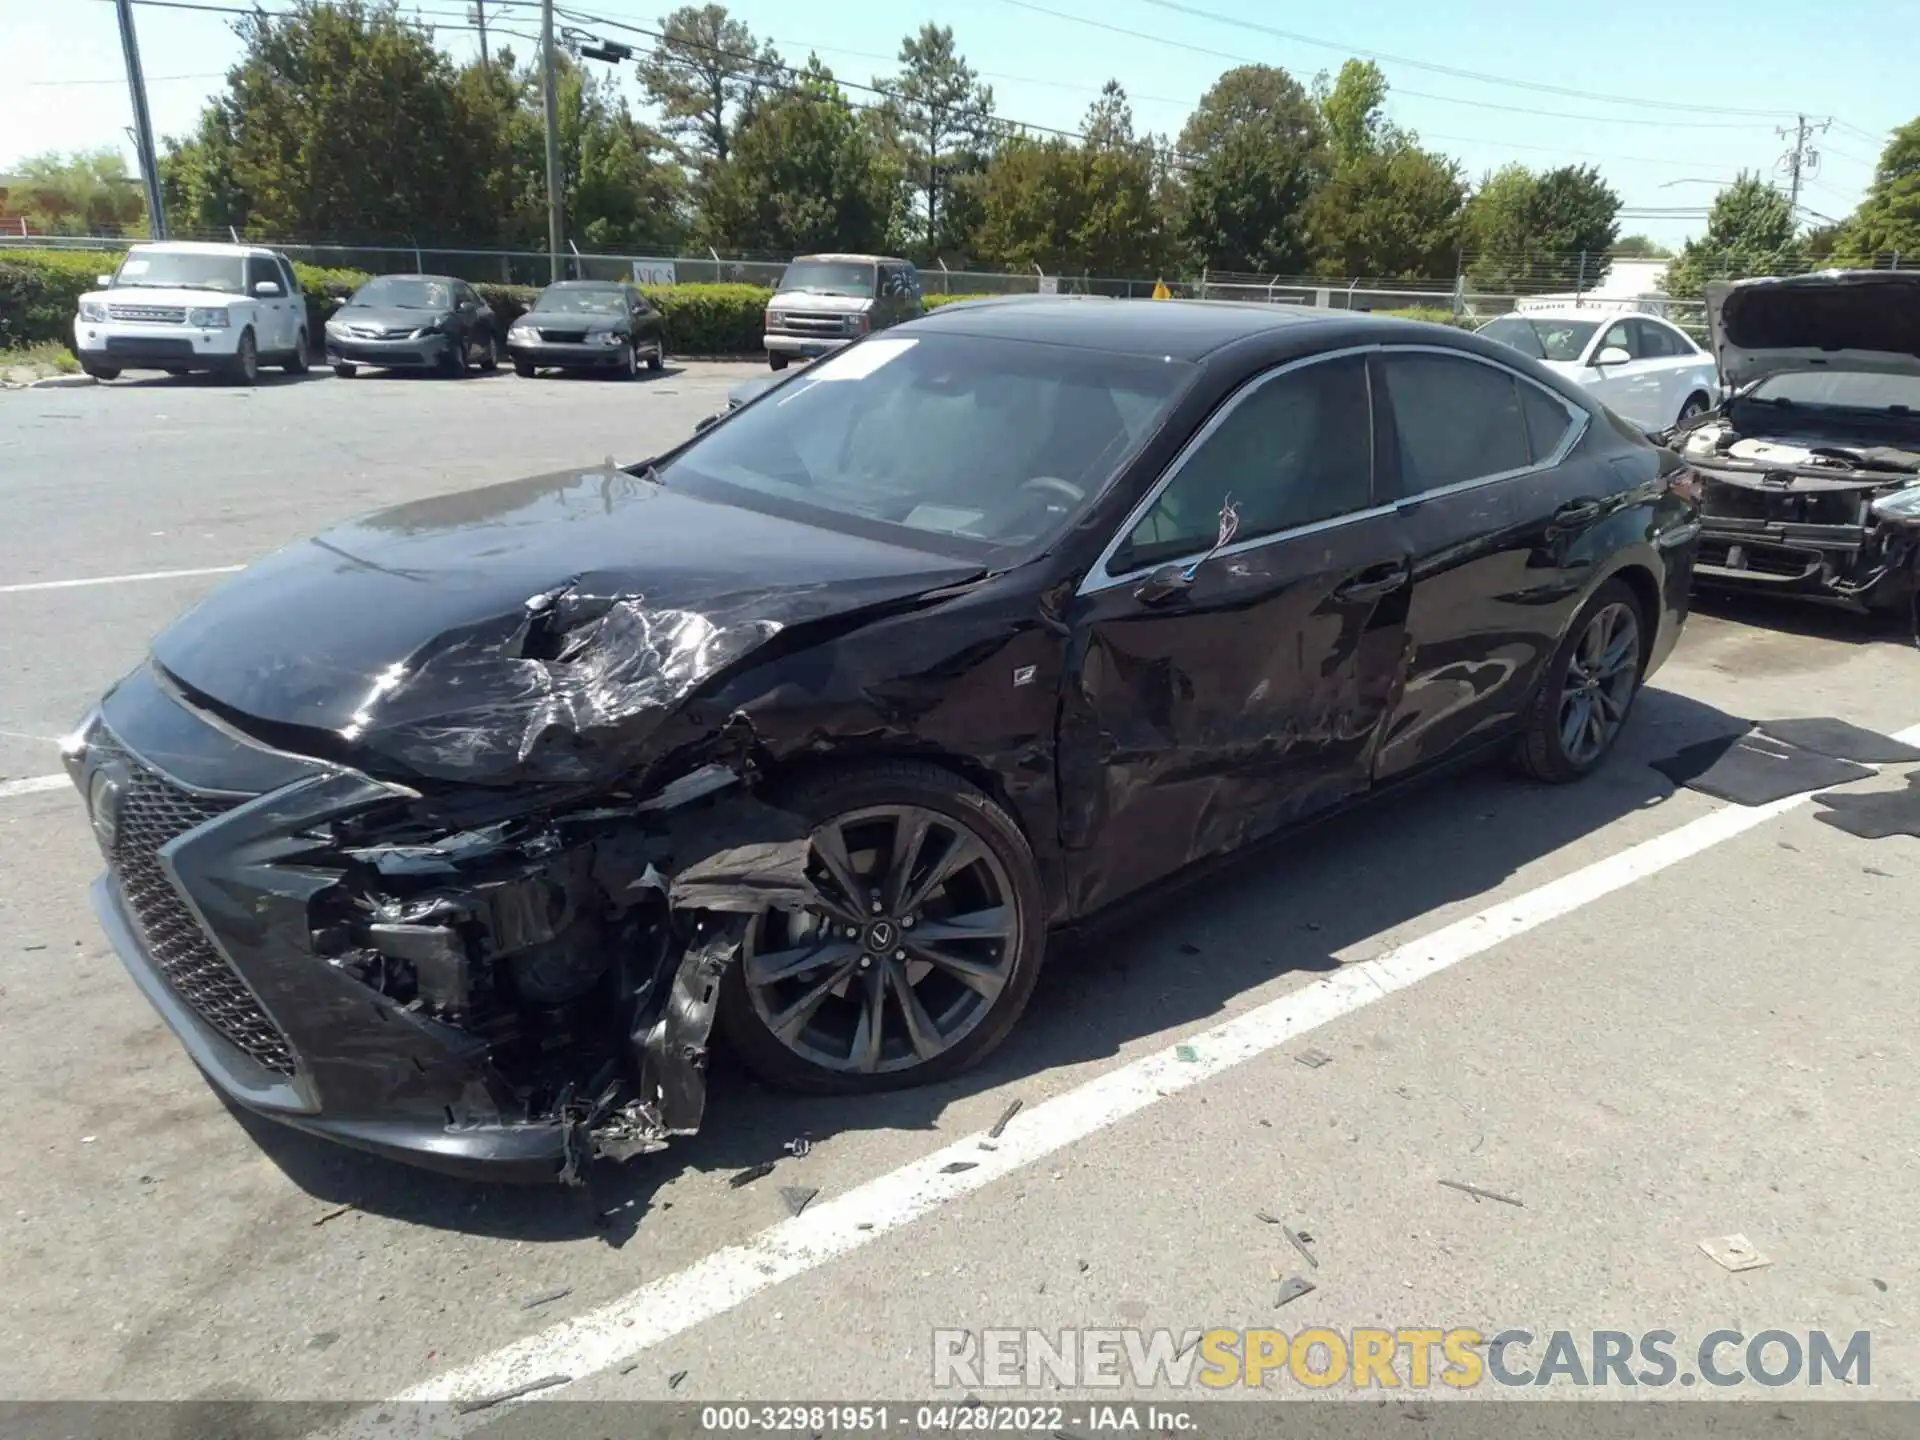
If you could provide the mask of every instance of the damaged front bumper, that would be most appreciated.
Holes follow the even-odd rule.
[[[1700,543],[1694,574],[1706,586],[1813,598],[1862,610],[1911,608],[1920,579],[1920,516],[1876,514],[1873,503],[1881,487],[1783,481],[1758,473],[1718,472],[1696,465],[1703,487]]]
[[[148,665],[117,686],[63,751],[110,869],[91,892],[103,929],[135,981],[214,1084],[246,1109],[323,1137],[435,1169],[507,1180],[580,1182],[591,1159],[642,1154],[700,1126],[707,1042],[722,976],[736,958],[752,913],[812,903],[803,824],[752,799],[745,770],[712,760],[653,796],[555,791],[432,796],[331,764],[266,748],[205,712]]]

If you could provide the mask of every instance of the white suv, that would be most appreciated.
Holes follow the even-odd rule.
[[[160,369],[172,374],[214,370],[241,384],[253,384],[263,362],[297,374],[308,369],[307,309],[291,265],[275,251],[243,245],[156,243],[131,248],[113,275],[99,277],[100,288],[81,297],[74,325],[75,350],[87,375],[111,381],[125,369]]]

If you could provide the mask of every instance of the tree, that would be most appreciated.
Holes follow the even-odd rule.
[[[1181,132],[1178,148],[1187,161],[1178,226],[1190,264],[1213,269],[1271,274],[1300,272],[1308,263],[1305,206],[1329,168],[1326,128],[1307,91],[1283,69],[1254,65],[1229,70],[1208,90]]]
[[[146,233],[146,205],[140,179],[129,174],[124,158],[113,148],[68,153],[48,152],[28,159],[17,166],[16,181],[7,191],[7,209],[26,218],[33,229],[46,233],[110,235]]]
[[[1663,284],[1668,295],[1693,299],[1701,295],[1706,281],[1795,272],[1804,265],[1804,250],[1797,238],[1794,209],[1789,198],[1756,175],[1742,172],[1733,184],[1721,190],[1711,206],[1705,236],[1687,242],[1666,272]]]
[[[244,206],[239,223],[282,235],[323,234],[427,241],[490,234],[495,220],[476,154],[486,151],[488,136],[460,100],[454,66],[425,29],[401,17],[395,0],[301,0],[292,10],[246,13],[235,24],[244,52],[227,76],[228,90],[192,140],[170,146],[171,185],[195,204],[192,220],[204,226],[215,212]]]
[[[1899,128],[1882,151],[1871,187],[1848,225],[1844,246],[1846,253],[1862,263],[1900,251],[1903,264],[1911,263],[1908,257],[1920,257],[1920,117]]]
[[[954,47],[953,29],[926,23],[917,34],[904,38],[898,57],[904,69],[894,79],[875,83],[888,94],[886,114],[897,152],[917,196],[923,259],[931,260],[947,250],[965,250],[978,224],[981,210],[976,176],[985,168],[992,133],[993,95]]]
[[[1645,235],[1635,234],[1619,238],[1612,247],[1611,252],[1616,259],[1670,259],[1673,253],[1669,248],[1658,244]]]
[[[1468,278],[1481,289],[1507,291],[1590,287],[1602,280],[1610,267],[1610,254],[1617,238],[1620,199],[1592,166],[1567,166],[1538,174],[1514,163],[1488,176],[1466,207],[1464,231],[1469,252]]]
[[[795,90],[764,101],[737,132],[729,162],[715,171],[703,200],[700,225],[709,243],[739,250],[791,254],[822,250],[878,252],[889,249],[900,176],[877,136],[861,120],[827,68],[811,55]]]
[[[1408,277],[1447,273],[1456,261],[1465,188],[1456,162],[1418,147],[1416,137],[1388,122],[1383,111],[1389,85],[1375,64],[1350,59],[1330,88],[1322,76],[1316,84],[1317,102],[1328,132],[1332,172],[1308,203],[1307,222],[1315,273],[1325,277],[1371,276]]]
[[[784,82],[784,66],[771,42],[759,42],[744,23],[730,18],[724,5],[685,6],[660,19],[661,36],[651,54],[638,63],[639,79],[651,103],[659,108],[668,133],[685,137],[688,149],[702,167],[728,161],[737,132],[764,94]]]

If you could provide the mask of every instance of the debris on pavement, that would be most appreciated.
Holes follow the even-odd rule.
[[[810,1153],[812,1146],[811,1141],[802,1135],[784,1142],[783,1147],[787,1152],[795,1158],[802,1158]]]
[[[307,1343],[307,1348],[321,1350],[329,1348],[340,1339],[340,1331],[320,1331],[311,1336]]]
[[[638,1361],[622,1366],[619,1372],[623,1376],[631,1373],[638,1368]]]
[[[22,947],[24,952],[30,952],[43,951],[47,949],[47,945],[43,943],[26,945]]]
[[[998,1140],[1008,1125],[1023,1107],[1023,1101],[1018,1098],[1012,1100],[988,1132],[988,1138]]]
[[[1771,1264],[1770,1258],[1764,1255],[1741,1233],[1722,1237],[1712,1237],[1699,1242],[1700,1249],[1729,1272],[1740,1272],[1763,1267]]]
[[[965,1172],[977,1167],[977,1162],[965,1161],[952,1161],[941,1167],[940,1174],[955,1174]]]
[[[521,1308],[525,1310],[531,1310],[563,1298],[572,1293],[572,1286],[564,1286],[537,1294],[524,1301]]]
[[[1319,1068],[1332,1062],[1334,1057],[1319,1049],[1311,1047],[1293,1056],[1297,1062],[1309,1068]]]
[[[1198,1062],[1199,1057],[1198,1051],[1192,1045],[1182,1044],[1175,1047],[1176,1060],[1186,1063]]]
[[[1317,1287],[1305,1278],[1296,1276],[1286,1280],[1280,1285],[1275,1304],[1276,1308],[1282,1307],[1303,1296],[1314,1291]]]
[[[686,1379],[689,1372],[684,1370],[674,1372],[669,1376],[668,1385],[670,1390],[675,1389]]]
[[[1518,1207],[1524,1208],[1524,1202],[1517,1198],[1467,1183],[1446,1179],[1439,1179],[1439,1184],[1473,1196],[1477,1201],[1483,1198]]]
[[[804,1211],[807,1206],[819,1193],[818,1187],[782,1186],[779,1192],[791,1215],[797,1217]]]
[[[311,1222],[314,1227],[319,1227],[334,1219],[351,1212],[355,1207],[351,1202],[337,1206],[324,1212]]]
[[[738,1172],[729,1178],[730,1188],[740,1188],[772,1174],[775,1168],[775,1163],[771,1161],[764,1161]]]
[[[1264,1210],[1256,1210],[1254,1214],[1256,1219],[1266,1224],[1279,1226],[1282,1222],[1279,1218]]]
[[[1079,1272],[1086,1273],[1090,1268],[1090,1263],[1084,1259],[1078,1259],[1077,1264]]]
[[[1283,1227],[1283,1233],[1292,1245],[1313,1268],[1319,1268],[1320,1262],[1308,1246],[1309,1235],[1304,1231],[1297,1232]]]
[[[873,1222],[858,1222],[855,1227],[859,1231],[870,1231],[874,1229]]]
[[[512,1388],[474,1399],[456,1402],[456,1413],[466,1414],[489,1408],[532,1393],[571,1382],[571,1375],[553,1374],[533,1380]]]
[[[1872,1277],[1871,1282],[1879,1292],[1886,1293],[1889,1287],[1885,1281],[1876,1277]]]

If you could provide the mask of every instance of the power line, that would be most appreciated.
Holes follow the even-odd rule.
[[[23,87],[62,87],[100,85],[125,85],[125,76],[110,77],[61,79],[57,80],[34,80],[15,82]],[[144,77],[148,85],[163,83],[207,80],[224,78],[225,72],[205,72],[207,73]]]

